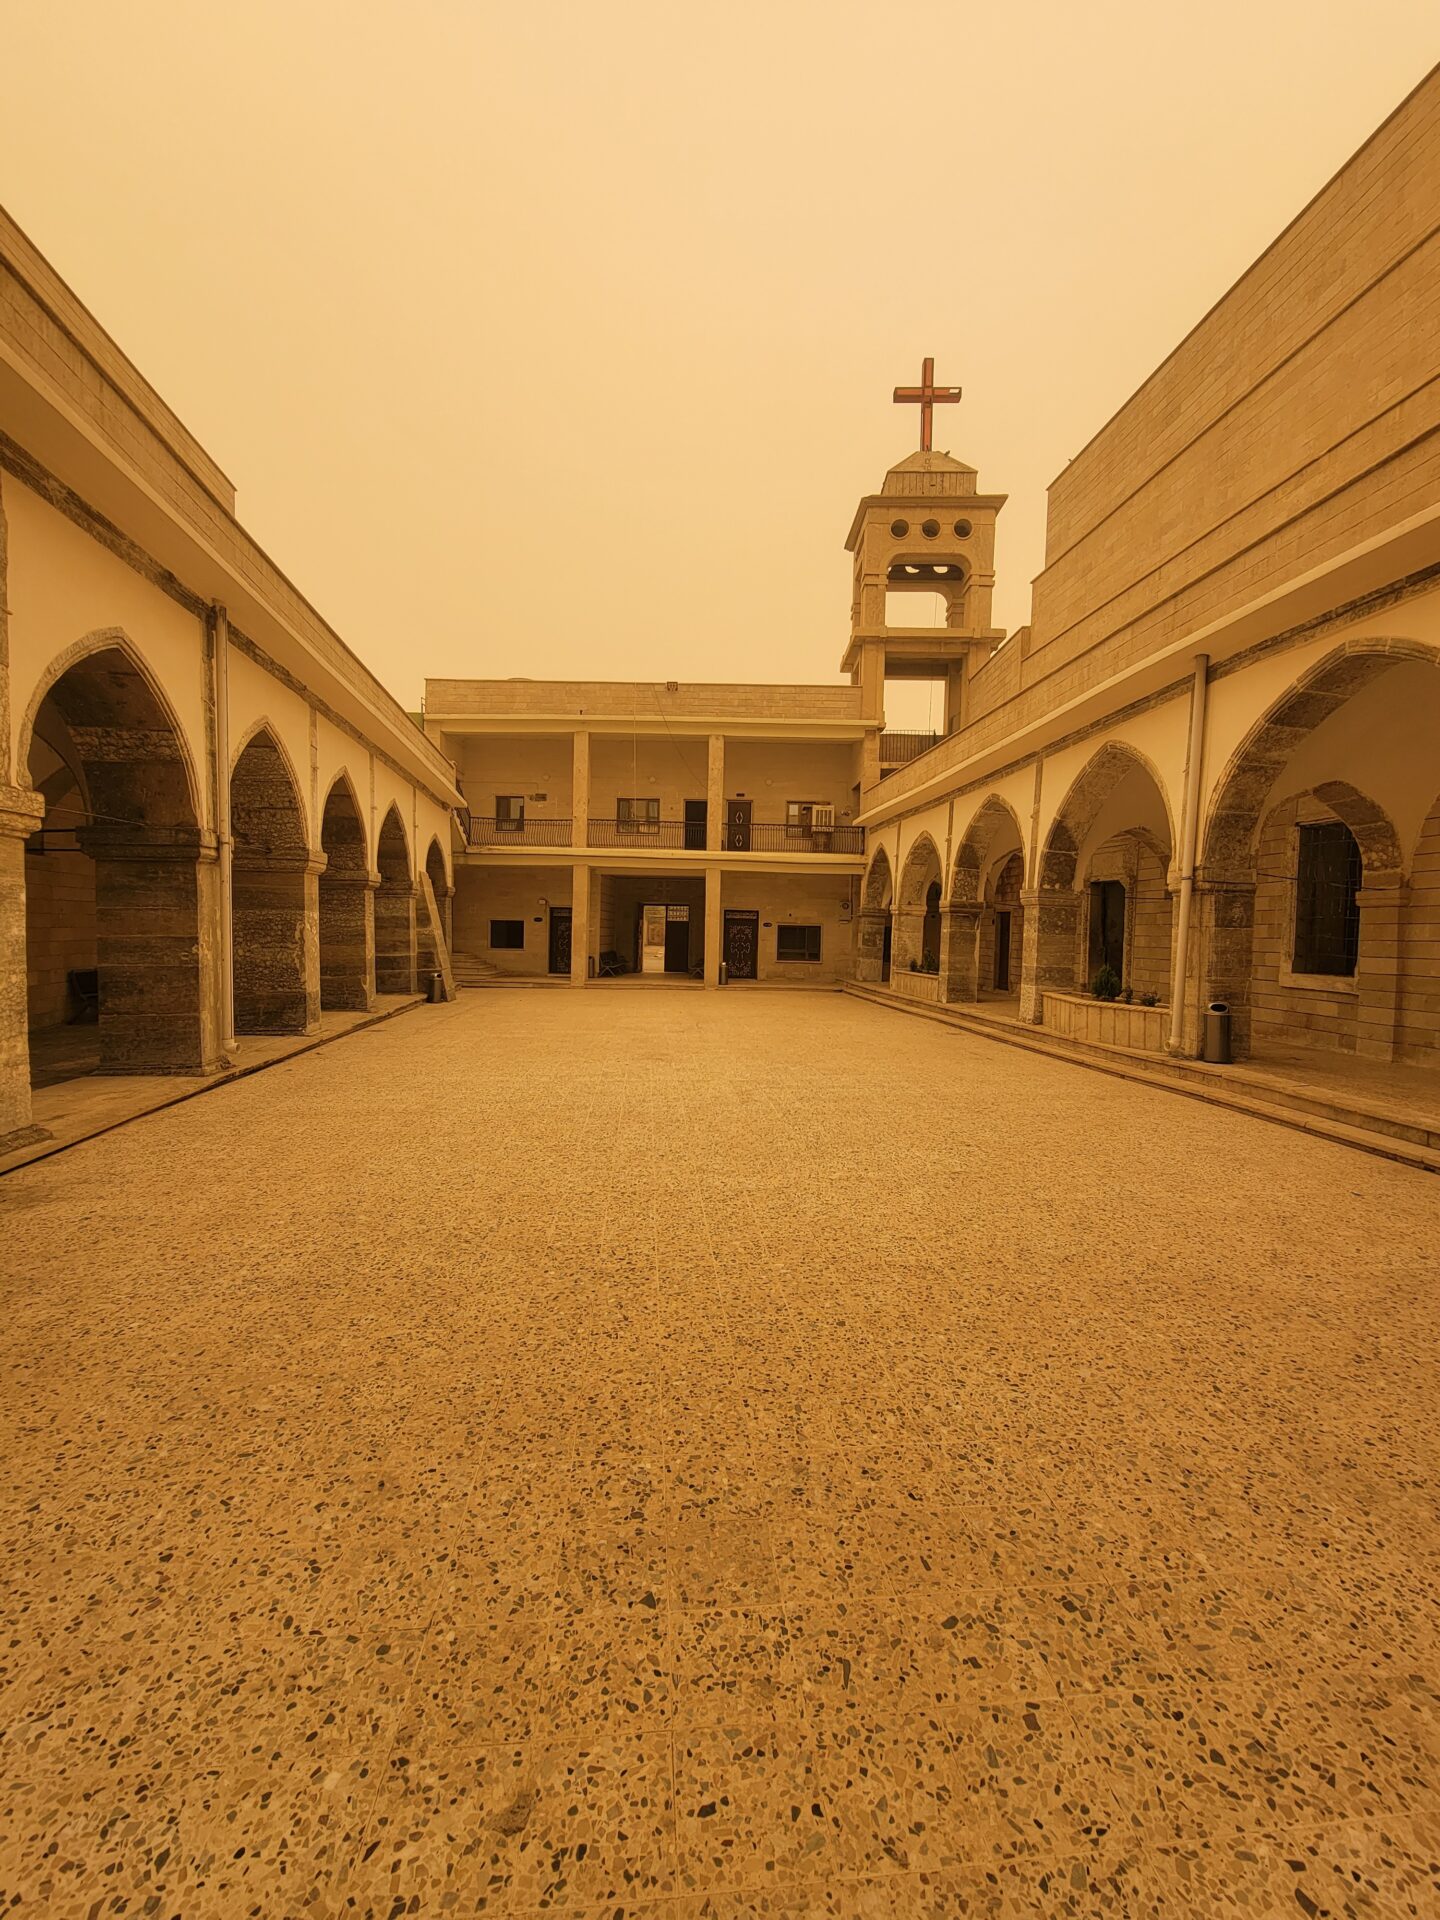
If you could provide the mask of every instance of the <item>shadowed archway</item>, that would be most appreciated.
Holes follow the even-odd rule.
[[[377,842],[377,864],[380,877],[375,896],[375,982],[378,993],[414,994],[417,980],[417,937],[415,887],[411,869],[408,838],[397,808],[392,804],[385,817]]]
[[[56,795],[55,817],[36,839],[35,858],[57,862],[63,845],[70,878],[64,888],[38,886],[27,919],[31,954],[60,953],[66,980],[78,981],[96,1025],[98,1071],[109,1073],[198,1073],[221,1065],[214,938],[220,920],[216,840],[200,823],[194,772],[182,729],[137,652],[119,632],[108,632],[61,655],[36,693],[20,733],[21,762]],[[61,999],[56,1025],[67,1017]]]
[[[320,1010],[317,866],[309,847],[299,789],[291,766],[273,733],[263,725],[256,730],[235,759],[230,782],[233,889],[234,1024],[237,1035],[306,1033],[318,1025]]]
[[[880,984],[889,978],[891,958],[891,907],[893,895],[893,878],[890,860],[885,848],[881,845],[875,851],[863,881],[854,962],[854,977],[858,983]]]
[[[374,1004],[374,877],[370,869],[361,809],[347,774],[340,773],[326,796],[321,825],[321,843],[326,862],[318,884],[320,989],[322,1010],[366,1011]]]

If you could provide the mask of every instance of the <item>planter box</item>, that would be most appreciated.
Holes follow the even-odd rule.
[[[1090,997],[1065,993],[1043,992],[1042,996],[1042,1026],[1055,1034],[1083,1041],[1141,1051],[1164,1052],[1169,1022],[1168,1006],[1147,1007],[1132,1003],[1098,1001]]]
[[[939,1001],[939,975],[934,974],[904,971],[892,972],[889,983],[891,991],[902,997],[937,1005]]]

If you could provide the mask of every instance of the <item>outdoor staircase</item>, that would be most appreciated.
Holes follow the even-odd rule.
[[[462,990],[482,988],[520,989],[566,987],[570,984],[567,976],[511,974],[475,956],[457,951],[453,955],[453,968],[456,987]]]

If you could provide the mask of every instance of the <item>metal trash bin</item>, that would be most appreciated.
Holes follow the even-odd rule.
[[[1209,1004],[1205,1014],[1202,1058],[1206,1063],[1231,1064],[1231,1012],[1227,1003],[1217,1001]]]
[[[429,974],[428,997],[429,1004],[444,1003],[444,993],[443,974],[439,971],[435,971]]]
[[[728,982],[728,966],[726,962],[722,960],[719,964],[718,969],[718,985],[725,986]]]

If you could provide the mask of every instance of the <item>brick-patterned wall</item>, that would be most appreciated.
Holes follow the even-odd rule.
[[[1293,950],[1294,884],[1298,856],[1295,829],[1300,822],[1335,820],[1335,813],[1308,795],[1282,802],[1266,818],[1259,837],[1252,956],[1251,1006],[1252,1046],[1261,1050],[1267,1041],[1294,1042],[1353,1052],[1359,1023],[1359,995],[1345,986],[1294,986],[1285,980]]]
[[[431,679],[426,681],[425,712],[437,719],[467,716],[540,715],[625,719],[653,732],[672,719],[781,719],[860,722],[862,690],[854,685],[793,685],[749,683],[680,683],[673,693],[662,683]]]
[[[28,1018],[31,1031],[62,1024],[74,1013],[67,990],[67,972],[96,967],[95,873],[93,860],[59,842],[46,854],[27,853],[25,861],[27,945]]]
[[[500,971],[540,975],[548,972],[549,909],[538,904],[542,898],[556,905],[570,904],[572,877],[570,868],[488,867],[457,864],[452,912],[454,951],[486,962]],[[490,949],[490,920],[515,918],[525,923],[524,949]]]
[[[1397,1057],[1410,1063],[1440,1068],[1440,798],[1423,825],[1410,876],[1410,894],[1402,941],[1402,980]]]

